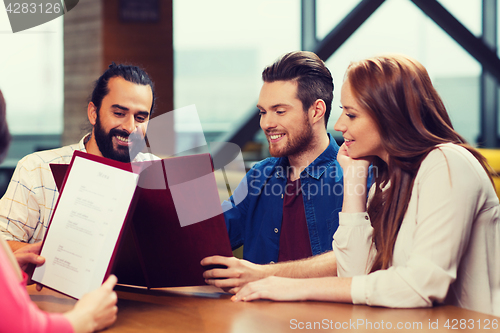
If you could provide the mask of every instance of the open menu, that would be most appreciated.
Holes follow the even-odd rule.
[[[203,285],[204,281],[202,274],[205,269],[199,262],[206,256],[216,255],[233,256],[221,208],[210,155],[206,154],[178,157],[146,162],[122,163],[77,151],[69,165],[50,165],[60,194],[40,255],[46,258],[45,264],[35,269],[33,280],[72,297],[77,298],[101,285],[110,273],[116,274],[119,283],[150,288]]]
[[[117,168],[78,156],[74,156],[71,165],[71,171],[67,177],[64,190],[59,199],[51,220],[50,227],[46,234],[41,254],[46,260],[45,264],[36,268],[33,274],[33,280],[75,298],[80,298],[84,294],[99,287],[104,280],[114,249],[122,230],[136,187],[138,179],[138,174]]]

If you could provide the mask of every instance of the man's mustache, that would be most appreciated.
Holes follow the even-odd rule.
[[[126,132],[126,131],[115,129],[111,129],[109,133],[110,136],[123,136],[121,137],[127,138],[129,137],[129,133]]]
[[[129,138],[130,136],[130,140],[135,141],[142,140],[143,138],[141,134],[133,132],[134,133],[129,133],[125,131],[117,129],[111,129],[109,133],[110,138],[111,137],[114,136],[120,136],[125,138]]]

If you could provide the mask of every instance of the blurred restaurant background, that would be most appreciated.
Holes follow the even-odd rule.
[[[203,132],[198,131],[197,120],[177,112],[173,125],[165,129],[165,142],[180,151],[207,142],[232,142],[241,147],[246,168],[269,155],[265,137],[260,129],[256,105],[261,85],[261,71],[285,52],[302,49],[316,52],[326,63],[334,78],[335,90],[328,130],[341,144],[342,136],[332,129],[340,112],[340,89],[345,71],[350,61],[384,53],[403,53],[415,58],[426,67],[450,114],[456,130],[475,146],[493,149],[499,146],[499,104],[500,60],[498,56],[499,32],[498,23],[499,9],[497,0],[211,0],[80,0],[74,8],[63,16],[42,25],[16,33],[12,33],[7,13],[0,9],[0,86],[7,103],[7,118],[13,139],[7,159],[0,166],[0,191],[2,196],[18,160],[28,153],[78,142],[88,129],[87,105],[94,82],[111,62],[135,64],[145,68],[155,82],[157,97],[156,116],[190,105],[195,104]]]

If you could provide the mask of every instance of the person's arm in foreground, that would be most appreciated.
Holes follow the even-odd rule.
[[[18,281],[12,281],[8,282],[2,279],[2,283],[0,283],[0,294],[2,294],[2,302],[0,302],[0,310],[2,314],[2,328],[7,332],[69,332],[73,331],[77,333],[82,332],[91,332],[103,329],[112,324],[116,319],[117,308],[116,305],[117,297],[113,289],[116,283],[116,276],[111,276],[100,288],[90,293],[83,296],[75,305],[73,309],[63,314],[55,313],[47,313],[39,309],[31,300],[23,284]]]
[[[64,315],[70,322],[73,327],[75,332],[91,332],[101,330],[109,326],[115,322],[117,317],[117,296],[113,289],[117,282],[116,276],[111,275],[101,287],[83,296],[75,305],[73,309],[65,313]]]
[[[236,301],[250,301],[263,298],[279,301],[292,301],[313,300],[351,303],[351,277],[343,278],[337,277],[337,263],[333,251],[322,256],[325,261],[321,267],[312,265],[317,257],[302,261],[283,263],[284,267],[295,265],[293,272],[297,275],[284,275],[290,278],[284,278],[272,276],[259,281],[251,282],[238,289],[232,300]],[[366,211],[366,172],[364,177],[359,177],[360,173],[352,170],[354,172],[344,172],[344,203],[342,209],[343,213],[357,213]],[[354,168],[363,167],[367,172],[369,161],[365,160],[354,160],[348,157],[345,148],[341,147],[337,158],[344,171],[348,171]],[[328,267],[328,259],[330,259],[330,267],[335,269],[335,272],[328,274],[322,274],[326,271],[316,270],[322,267]],[[300,265],[301,262],[310,264],[305,264]],[[358,186],[360,190],[355,191]]]
[[[0,302],[0,309],[3,315],[2,323],[2,327],[7,332],[58,332],[60,333],[73,331],[77,333],[91,332],[103,329],[111,325],[116,319],[117,309],[116,305],[117,299],[116,293],[112,291],[117,280],[115,276],[111,276],[100,288],[90,293],[85,295],[77,302],[72,310],[63,314],[55,313],[47,313],[40,310],[31,300],[26,290],[20,282],[8,283],[4,280],[0,285],[0,292],[2,295],[2,302]]]
[[[16,260],[23,264],[32,255],[24,253],[13,255],[5,241],[0,239],[1,246],[0,251],[0,294],[2,298],[0,305],[0,313],[2,313],[2,328],[9,332],[89,332],[105,328],[115,321],[117,312],[116,303],[117,298],[112,289],[116,283],[116,277],[112,276],[98,289],[86,295],[78,302],[73,309],[65,314],[43,312],[32,302],[25,288],[26,274],[22,275],[21,271],[17,264]]]

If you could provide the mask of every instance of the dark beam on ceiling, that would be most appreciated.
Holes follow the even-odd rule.
[[[500,60],[495,51],[490,48],[479,38],[475,36],[465,27],[436,0],[410,0],[438,25],[451,37],[459,44],[489,72],[496,78],[497,82],[500,82]]]
[[[322,40],[318,44],[314,51],[322,60],[326,61],[356,30],[377,10],[384,1],[385,0],[362,0],[333,30]]]

